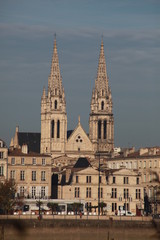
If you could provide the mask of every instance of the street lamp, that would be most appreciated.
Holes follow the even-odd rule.
[[[99,166],[98,171],[99,169],[99,174],[98,187],[98,217],[100,214],[100,153],[99,156]]]

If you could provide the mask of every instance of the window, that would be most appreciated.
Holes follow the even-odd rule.
[[[98,123],[98,139],[101,139],[101,120],[99,120]]]
[[[57,109],[57,100],[55,100],[54,105],[55,109]]]
[[[102,178],[103,177],[99,176],[99,183],[102,183]]]
[[[3,152],[0,152],[0,159],[3,159]]]
[[[92,203],[91,202],[87,202],[86,205],[86,207],[87,211],[91,212],[92,207]]]
[[[139,182],[139,177],[137,177],[136,179],[136,183],[138,186]]]
[[[108,121],[104,120],[104,139],[106,139],[107,133],[107,122]]]
[[[117,203],[112,203],[112,212],[115,212],[117,209]]]
[[[124,177],[124,184],[128,184],[129,182],[128,177]]]
[[[32,181],[36,181],[36,171],[32,171]]]
[[[104,101],[102,101],[101,104],[101,110],[104,110]]]
[[[124,210],[129,211],[129,203],[124,203]]]
[[[140,161],[139,165],[139,169],[140,167],[141,169],[142,161]]]
[[[23,197],[24,195],[24,189],[25,191],[24,186],[20,186],[20,196]]]
[[[32,158],[32,164],[35,165],[36,165],[36,158]]]
[[[144,174],[144,182],[146,182],[146,174]]]
[[[45,196],[45,187],[43,185],[41,188],[41,197],[44,198]]]
[[[46,172],[45,171],[41,171],[41,181],[45,181],[46,179]]]
[[[86,176],[86,183],[91,183],[91,176]]]
[[[126,162],[125,166],[126,164],[126,168],[128,168],[128,162]]]
[[[152,161],[150,159],[149,164],[149,168],[152,168]]]
[[[116,178],[117,177],[113,176],[113,184],[117,183],[116,182]]]
[[[124,189],[124,199],[128,199],[129,197],[129,189]]]
[[[52,120],[51,125],[51,138],[54,138],[54,123],[55,125],[54,120]]]
[[[112,188],[111,198],[117,198],[117,188]]]
[[[146,168],[146,161],[144,161],[144,168]]]
[[[23,171],[20,171],[20,180],[23,181],[25,180],[25,171],[21,170]]]
[[[32,198],[35,198],[36,194],[36,187],[34,186],[32,186]]]
[[[42,165],[46,165],[46,163],[45,158],[42,158]]]
[[[130,162],[130,169],[132,169],[132,162]]]
[[[80,182],[79,181],[79,176],[76,176],[76,183]]]
[[[15,179],[15,170],[11,170],[10,173],[10,177],[11,179]]]
[[[11,158],[11,164],[14,165],[15,165],[15,158]]]
[[[151,183],[152,179],[152,174],[150,174],[149,176],[149,180]]]
[[[60,121],[58,119],[57,124],[57,138],[60,138]]]
[[[136,170],[138,167],[138,166],[137,162],[134,162],[135,168]]]
[[[87,187],[86,190],[86,198],[91,198],[91,187]]]
[[[136,199],[141,199],[141,190],[140,189],[136,189]]]
[[[75,187],[75,198],[79,198],[80,196],[80,188],[79,187]]]
[[[3,176],[4,174],[4,166],[0,166],[0,176]]]
[[[25,159],[23,158],[21,158],[21,165],[24,165],[25,163]]]
[[[98,199],[99,197],[102,198],[103,198],[103,188],[99,188],[101,189],[98,188]],[[100,190],[100,191],[99,192],[99,190]]]
[[[157,160],[155,160],[154,167],[157,168]]]

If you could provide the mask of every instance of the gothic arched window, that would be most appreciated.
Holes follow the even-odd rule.
[[[107,122],[108,121],[104,120],[104,139],[106,139],[107,133]]]
[[[55,100],[54,105],[55,109],[57,109],[57,100]]]
[[[101,110],[104,110],[104,101],[102,101],[101,104]]]
[[[54,138],[54,120],[52,120],[51,125],[51,138]]]
[[[57,124],[57,138],[60,138],[60,121],[58,119]]]
[[[101,139],[101,120],[98,120],[98,139]]]

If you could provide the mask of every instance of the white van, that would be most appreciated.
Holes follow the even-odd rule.
[[[118,216],[135,216],[137,215],[129,211],[122,210],[120,211],[119,209],[118,214]]]

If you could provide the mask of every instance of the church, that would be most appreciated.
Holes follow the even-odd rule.
[[[48,85],[47,92],[44,87],[41,99],[41,133],[19,132],[19,127],[16,127],[15,137],[11,139],[10,149],[21,148],[25,144],[27,148],[27,152],[36,152],[41,154],[50,155],[52,159],[67,156],[72,158],[83,157],[95,158],[96,156],[109,157],[114,149],[114,119],[112,109],[112,97],[110,88],[108,82],[108,78],[107,74],[103,40],[101,42],[97,74],[91,98],[89,120],[89,134],[85,132],[80,121],[80,115],[78,118],[78,124],[74,130],[67,130],[67,118],[66,105],[65,92],[62,81],[58,55],[56,37],[54,43],[50,74],[48,78]]]
[[[104,156],[109,156],[113,150],[114,146],[114,121],[112,109],[112,100],[111,91],[108,83],[108,79],[106,67],[106,62],[104,52],[103,38],[101,43],[97,75],[95,82],[95,86],[92,92],[90,108],[89,123],[89,135],[85,132],[80,122],[80,118],[79,116],[77,127],[73,130],[67,130],[67,118],[66,105],[65,92],[62,81],[60,70],[56,39],[54,39],[54,46],[50,74],[48,78],[48,90],[44,88],[41,100],[41,139],[40,148],[41,154],[51,154],[52,158],[64,155],[72,157],[80,156],[93,157],[97,154],[100,154]]]

